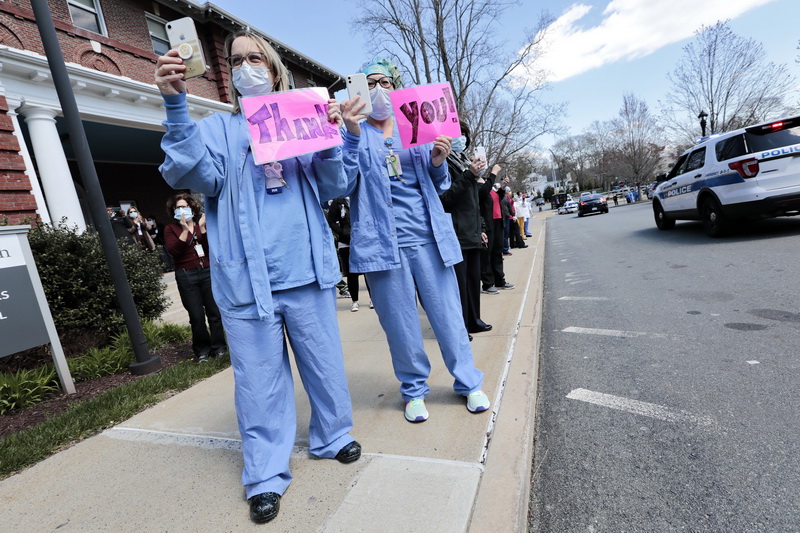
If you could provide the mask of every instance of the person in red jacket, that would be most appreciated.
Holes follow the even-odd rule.
[[[220,313],[213,296],[208,256],[209,256],[205,222],[205,214],[201,213],[200,205],[190,194],[180,193],[167,200],[167,213],[177,221],[166,226],[164,232],[165,245],[174,262],[175,276],[182,304],[188,313],[192,332],[192,347],[196,360],[201,363],[207,361],[208,357],[224,355],[227,349]]]

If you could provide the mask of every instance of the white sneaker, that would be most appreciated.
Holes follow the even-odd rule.
[[[467,396],[467,408],[470,412],[475,413],[486,411],[490,406],[490,402],[486,394],[482,391],[479,391],[471,393]]]
[[[429,417],[423,398],[417,398],[407,402],[405,409],[405,417],[408,421],[413,423],[426,421]]]
[[[374,309],[374,306],[372,301],[370,298],[369,305],[369,309]]]
[[[353,302],[352,306],[351,307],[351,312],[356,312],[359,310],[359,306],[358,302]]]

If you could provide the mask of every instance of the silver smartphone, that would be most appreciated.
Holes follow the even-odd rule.
[[[476,159],[483,160],[485,163],[487,159],[485,147],[481,146],[477,146],[474,150],[474,156]]]
[[[369,115],[372,111],[372,107],[366,75],[363,73],[359,73],[346,76],[346,87],[348,91],[349,100],[357,97],[366,104],[364,108],[359,111],[359,114]]]
[[[167,22],[166,27],[167,35],[171,48],[177,50],[186,67],[184,74],[184,79],[188,79],[200,76],[204,74],[206,70],[206,64],[203,52],[193,19],[189,17],[185,17],[173,21]]]

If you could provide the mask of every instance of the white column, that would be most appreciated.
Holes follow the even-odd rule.
[[[51,219],[43,193],[27,146],[19,123],[17,110],[21,103],[19,100],[12,99],[7,97],[7,101],[9,108],[7,114],[11,117],[14,129],[13,133],[17,139],[20,147],[20,154],[23,158],[25,166],[25,172],[29,178],[31,185],[31,192],[35,199],[37,204],[37,208],[36,212],[44,223],[51,223]]]
[[[66,218],[66,222],[69,226],[76,225],[80,231],[85,230],[86,226],[77,194],[57,130],[55,118],[57,113],[54,109],[23,104],[18,111],[24,117],[30,133],[31,143],[38,167],[50,217],[56,223],[60,223],[62,218]]]

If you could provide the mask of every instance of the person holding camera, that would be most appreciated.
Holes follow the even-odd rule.
[[[192,333],[192,350],[198,363],[206,362],[209,356],[221,356],[228,352],[219,309],[214,299],[211,280],[208,243],[205,219],[205,214],[200,213],[200,204],[188,193],[180,193],[167,200],[167,212],[176,221],[166,226],[164,232],[166,249],[173,260],[176,282],[182,303],[188,314]]]
[[[480,213],[478,190],[484,181],[480,176],[486,169],[486,161],[478,158],[469,158],[465,151],[470,145],[470,130],[465,121],[460,121],[462,136],[454,138],[452,142],[452,151],[447,160],[452,182],[450,188],[442,193],[439,197],[446,212],[450,214],[461,249],[463,260],[453,265],[458,283],[462,310],[465,327],[469,334],[490,331],[493,327],[480,319],[481,253],[489,245],[485,224]]]
[[[360,113],[365,104],[354,98],[342,103],[342,115],[345,123],[343,157],[348,177],[352,228],[351,232],[350,269],[365,273],[372,291],[372,300],[388,342],[395,375],[401,383],[400,392],[405,403],[404,418],[412,423],[425,422],[429,415],[424,401],[431,389],[427,382],[432,368],[423,344],[422,330],[417,309],[417,297],[425,310],[439,345],[445,363],[454,380],[453,390],[465,398],[468,411],[474,413],[488,410],[491,402],[482,390],[483,373],[475,367],[472,350],[463,323],[457,283],[453,265],[462,261],[460,248],[449,216],[445,213],[438,196],[450,187],[450,179],[446,159],[451,150],[451,137],[439,135],[433,143],[403,149],[394,119],[389,93],[403,86],[397,66],[383,58],[376,58],[361,68],[367,78],[372,110],[369,116]]]
[[[361,447],[350,434],[354,423],[336,314],[335,285],[341,278],[332,236],[320,204],[344,195],[347,183],[339,147],[265,164],[255,164],[246,121],[239,104],[239,96],[260,96],[289,89],[287,71],[275,50],[260,36],[243,29],[228,36],[223,50],[229,69],[229,93],[234,104],[232,113],[217,113],[196,123],[190,117],[186,102],[185,65],[175,49],[158,58],[154,79],[162,94],[167,113],[162,148],[167,156],[159,171],[174,189],[189,189],[205,194],[211,276],[228,343],[235,380],[235,402],[244,460],[242,479],[253,522],[266,523],[278,515],[281,497],[291,483],[290,460],[295,443],[297,421],[293,380],[287,342],[291,344],[295,362],[310,402],[309,453],[349,464],[361,457]],[[328,100],[328,121],[341,125],[341,117],[336,100]]]

